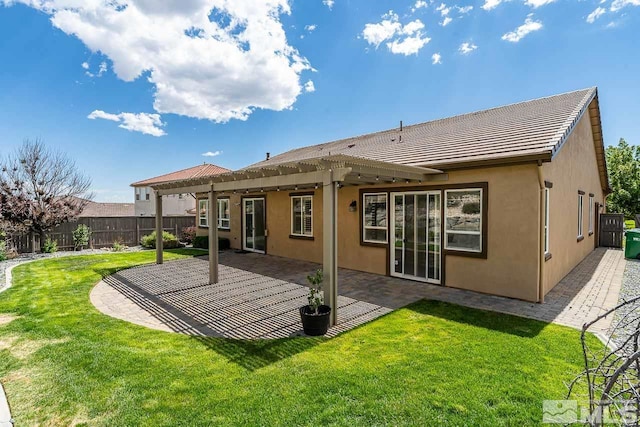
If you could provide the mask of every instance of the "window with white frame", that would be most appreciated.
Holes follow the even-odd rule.
[[[199,226],[202,227],[208,227],[208,200],[204,199],[202,199],[198,201],[198,210]]]
[[[545,211],[544,218],[544,251],[545,255],[550,253],[549,238],[549,232],[550,210],[550,189],[545,187],[544,196],[544,207]]]
[[[218,228],[227,230],[230,229],[230,210],[229,198],[217,199],[218,209]]]
[[[583,194],[578,194],[578,238],[582,238],[583,236]]]
[[[140,193],[140,187],[136,187],[135,190],[135,200],[137,201],[141,200],[140,195],[141,191]]]
[[[230,229],[230,206],[228,198],[224,198],[220,199],[217,199],[218,213],[217,221],[218,225],[218,228],[227,230]],[[208,218],[209,201],[205,199],[200,199],[198,202],[198,209],[199,227],[209,227]]]
[[[588,229],[589,235],[593,234],[594,222],[594,195],[589,194],[589,225]]]
[[[363,223],[363,241],[373,243],[387,243],[387,220],[388,204],[387,193],[363,193],[362,207]]]
[[[482,194],[483,190],[480,188],[472,188],[468,189],[445,190],[445,248],[451,250],[482,253],[482,224],[483,220],[482,215],[483,210],[482,201]]]
[[[313,235],[313,228],[312,211],[313,199],[312,195],[303,195],[299,196],[291,196],[292,219],[291,230],[291,235],[295,236],[312,237]]]

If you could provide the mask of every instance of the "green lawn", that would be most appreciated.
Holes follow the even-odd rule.
[[[566,393],[565,383],[582,369],[578,330],[430,301],[419,302],[331,340],[302,338],[254,342],[219,339],[199,339],[151,330],[104,316],[92,307],[87,295],[101,276],[123,268],[154,261],[154,252],[143,252],[54,259],[27,264],[14,269],[14,286],[0,295],[0,379],[5,386],[17,425],[190,425],[441,425],[531,425],[540,424],[542,399],[562,399]],[[167,251],[166,260],[190,255],[189,251]]]

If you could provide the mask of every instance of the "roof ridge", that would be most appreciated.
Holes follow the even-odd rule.
[[[175,171],[173,171],[137,181],[129,185],[134,186],[141,183],[161,178],[165,176],[179,173],[187,171],[198,168],[201,169],[204,167],[212,166],[217,168],[227,170],[225,171],[230,171],[230,169],[225,168],[212,163],[208,163],[204,162],[203,164],[200,164],[186,168]]]

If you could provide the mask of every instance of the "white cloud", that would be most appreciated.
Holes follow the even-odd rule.
[[[208,157],[214,157],[218,156],[222,154],[222,151],[209,151],[201,154],[203,155],[201,156]]]
[[[408,56],[413,54],[417,54],[431,39],[428,37],[423,37],[419,32],[416,36],[408,37],[404,38],[402,41],[396,40],[387,44],[388,49],[395,54],[402,54]]]
[[[614,0],[611,5],[610,10],[615,12],[627,6],[640,6],[640,0]]]
[[[101,110],[95,110],[87,116],[90,119],[102,119],[120,123],[119,127],[130,131],[134,131],[158,137],[166,134],[162,128],[166,124],[162,122],[160,114],[144,113],[127,113],[127,112],[116,114],[108,113]]]
[[[544,27],[541,21],[534,21],[531,14],[525,20],[524,24],[520,26],[513,31],[507,33],[502,36],[502,40],[503,40],[515,43],[519,42],[520,40],[532,32],[538,31]]]
[[[315,87],[313,81],[309,80],[304,84],[304,91],[310,93],[315,92]]]
[[[334,0],[323,0],[323,4],[329,8],[331,11],[334,5]]]
[[[596,9],[587,16],[586,21],[591,24],[593,23],[599,18],[606,13],[606,9],[602,7],[597,7]]]
[[[440,53],[434,53],[432,56],[432,64],[436,65],[437,64],[442,64],[441,57]]]
[[[483,9],[488,11],[493,9],[500,5],[504,0],[485,0],[485,3],[481,6],[482,8]]]
[[[525,4],[534,8],[537,8],[554,2],[557,0],[525,0]]]
[[[451,8],[447,6],[443,3],[441,3],[435,10],[439,11],[443,19],[440,23],[441,26],[446,26],[450,23],[452,22],[452,18],[449,15]]]
[[[414,12],[419,9],[428,7],[428,5],[427,1],[423,0],[417,0],[413,7],[411,9],[412,12]]]
[[[375,23],[370,23],[366,24],[362,34],[363,38],[371,45],[374,45],[377,49],[381,43],[387,41],[386,45],[390,52],[394,54],[401,54],[406,56],[418,53],[431,39],[423,34],[422,30],[426,27],[419,18],[404,25],[399,22],[399,16],[391,10],[382,16],[382,21]]]
[[[472,52],[478,48],[478,46],[472,43],[468,42],[463,42],[459,47],[458,51],[463,55],[467,55]]]
[[[473,10],[474,8],[474,7],[470,5],[468,6],[461,7],[459,6],[455,6],[459,13],[462,14],[467,14]]]
[[[115,75],[125,81],[132,81],[142,77],[154,86],[154,109],[159,113],[169,113],[221,122],[233,119],[246,120],[255,109],[266,109],[278,111],[291,108],[303,89],[300,78],[303,71],[312,69],[307,60],[289,44],[280,17],[291,13],[289,0],[167,0],[160,2],[152,0],[128,0],[125,7],[123,1],[31,0],[4,0],[5,6],[20,2],[48,14],[55,27],[78,38],[93,52],[99,52],[109,59]]]
[[[89,65],[88,62],[83,62],[81,65],[83,69],[87,70],[89,69]]]
[[[442,27],[446,26],[450,23],[451,23],[453,19],[450,17],[446,16],[440,24]]]
[[[364,38],[369,44],[373,45],[377,48],[384,41],[392,38],[402,29],[402,25],[398,21],[398,15],[391,11],[382,16],[383,20],[378,23],[368,23],[366,24],[362,34]]]
[[[317,25],[315,24],[310,24],[312,25],[307,25],[304,27],[306,31],[311,32],[315,31],[317,29]]]

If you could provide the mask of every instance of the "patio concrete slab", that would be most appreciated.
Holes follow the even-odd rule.
[[[106,314],[151,328],[202,336],[219,336],[244,339],[281,338],[302,334],[298,310],[306,301],[306,277],[322,266],[315,263],[259,254],[226,251],[220,254],[220,283],[213,285],[207,284],[208,276],[206,257],[175,261],[160,265],[150,265],[124,270],[106,278],[91,292],[91,300],[98,309]],[[564,325],[579,329],[587,322],[615,306],[618,300],[625,264],[622,251],[598,248],[587,257],[546,296],[544,305],[468,291],[343,269],[339,271],[338,325],[330,329],[328,336],[333,336],[381,316],[393,310],[424,298],[443,301],[469,307],[511,314]],[[606,334],[612,319],[603,319],[593,332]]]

